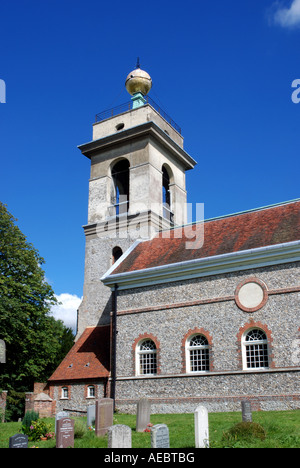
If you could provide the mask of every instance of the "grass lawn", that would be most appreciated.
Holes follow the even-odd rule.
[[[253,412],[253,421],[260,424],[266,431],[266,440],[254,439],[243,440],[238,438],[229,442],[223,438],[223,434],[235,424],[241,421],[241,413],[209,413],[209,422],[210,448],[232,447],[241,448],[300,448],[300,410],[291,411]],[[194,414],[160,414],[151,416],[151,424],[166,423],[169,428],[171,448],[194,448]],[[135,428],[136,419],[135,415],[121,414],[114,414],[114,424],[125,424],[132,428],[132,448],[151,448],[150,433],[136,433]],[[75,448],[107,448],[107,437],[97,438],[93,431],[85,430],[81,438],[75,438]],[[20,431],[21,423],[0,423],[0,448],[8,448],[9,437]],[[55,439],[46,441],[29,442],[29,447],[50,448],[55,448]],[[86,418],[76,418],[76,423],[86,428]],[[47,419],[47,422],[51,422],[53,432],[55,419]]]

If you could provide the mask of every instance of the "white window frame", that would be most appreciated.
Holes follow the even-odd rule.
[[[61,399],[69,399],[69,391],[68,387],[62,387],[61,392]]]
[[[256,327],[248,329],[243,335],[242,338],[242,352],[243,370],[252,371],[269,369],[270,360],[269,355],[269,346],[267,336],[265,331],[257,327]],[[249,347],[250,346],[259,346],[259,347],[263,346],[267,348],[267,354],[268,366],[261,366],[257,367],[253,366],[253,367],[248,366],[247,355],[247,347]],[[264,339],[250,341],[246,341],[249,333],[255,330],[257,330],[265,335]],[[252,361],[255,362],[255,356]]]
[[[145,338],[140,341],[136,347],[136,375],[139,376],[153,376],[157,375],[157,350],[155,342],[150,338]],[[155,362],[156,372],[154,373],[150,373],[142,372],[142,366],[146,365],[142,362],[142,357],[145,356],[151,356],[155,355]],[[144,343],[148,342],[148,341],[154,344],[155,349],[149,350],[142,350],[141,347],[142,347]]]
[[[209,372],[210,365],[210,361],[209,344],[207,339],[206,336],[201,333],[195,333],[189,337],[186,341],[186,372],[190,374],[207,373]],[[195,351],[196,350],[202,350],[207,352],[208,354],[208,371],[207,369],[203,370],[192,370],[191,367],[191,351]],[[206,340],[207,344],[203,345],[192,346],[190,345],[191,341],[197,336],[201,336]]]
[[[91,385],[87,387],[87,398],[95,399],[96,394],[96,390],[94,385]],[[93,395],[90,394],[93,392]]]

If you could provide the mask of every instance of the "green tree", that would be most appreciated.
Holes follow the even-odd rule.
[[[62,358],[62,353],[67,352],[71,345],[74,337],[70,341],[70,333],[61,321],[54,319],[50,314],[51,306],[58,302],[51,287],[45,280],[45,273],[41,267],[44,261],[32,244],[27,241],[25,236],[15,223],[15,219],[7,210],[5,205],[0,202],[0,339],[4,340],[6,345],[6,364],[0,364],[0,388],[7,390],[22,391],[31,391],[34,381],[46,381]]]

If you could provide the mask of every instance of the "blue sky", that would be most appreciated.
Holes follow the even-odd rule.
[[[300,149],[299,128],[300,106],[292,101],[293,81],[299,79],[300,0],[221,0],[129,2],[104,2],[92,0],[2,0],[0,39],[1,48],[0,77],[6,84],[6,103],[0,103],[0,199],[17,219],[20,228],[45,259],[46,276],[57,295],[70,300],[64,311],[67,317],[82,296],[85,242],[82,227],[87,221],[89,160],[82,156],[76,146],[91,140],[94,114],[129,100],[124,84],[126,76],[134,68],[139,55],[142,68],[151,74],[153,85],[150,95],[181,127],[185,140],[185,149],[199,164],[187,176],[188,202],[205,204],[205,218],[217,216],[293,199],[299,197],[299,159]]]

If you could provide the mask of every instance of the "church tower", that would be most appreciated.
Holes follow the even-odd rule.
[[[87,326],[109,325],[111,308],[110,290],[101,282],[101,278],[112,265],[139,239],[151,238],[157,231],[187,223],[185,171],[193,168],[196,163],[183,149],[183,139],[180,129],[166,113],[147,95],[153,84],[148,72],[142,71],[138,63],[136,69],[129,73],[125,84],[127,90],[132,97],[130,103],[99,113],[93,126],[93,140],[78,147],[83,155],[91,160],[91,171],[89,185],[88,222],[84,229],[86,238],[85,271],[83,299],[78,312],[77,338],[81,335]]]

